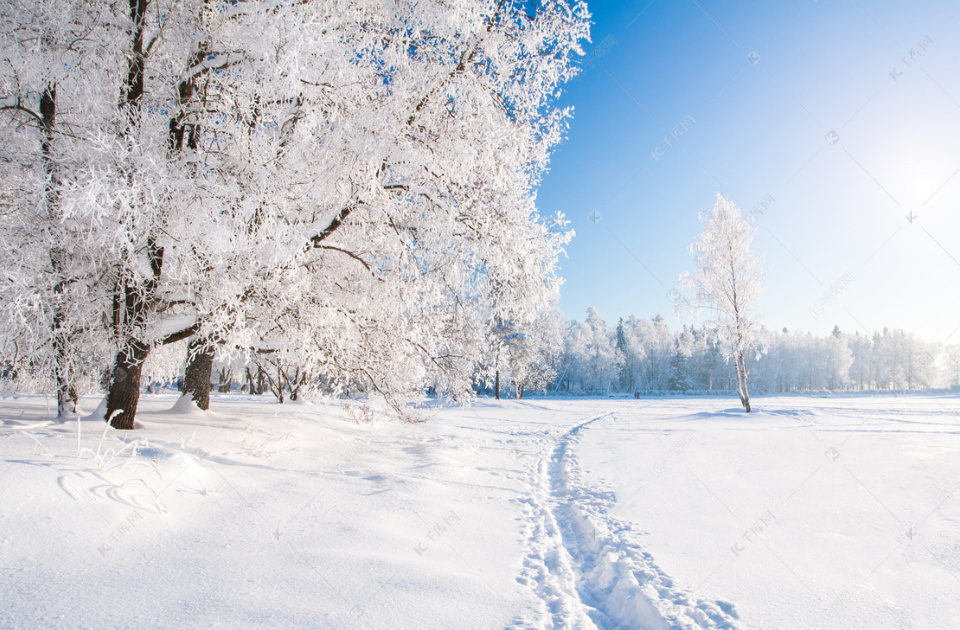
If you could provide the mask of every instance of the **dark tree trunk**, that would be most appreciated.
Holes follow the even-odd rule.
[[[289,384],[288,388],[290,393],[289,399],[292,401],[299,401],[301,398],[301,387],[307,383],[309,379],[307,371],[298,366],[295,371],[293,378],[288,380]]]
[[[286,378],[282,369],[278,365],[277,372],[277,377],[276,386],[273,388],[279,404],[283,404],[285,400],[284,393],[286,389],[284,382]]]
[[[500,398],[500,371],[498,368],[495,373],[495,397],[498,401]]]
[[[265,377],[267,386],[277,399],[280,404],[283,404],[285,400],[285,394],[288,384],[286,374],[282,367],[282,361],[278,358],[273,365],[275,369],[276,379],[275,379],[264,371],[263,373]]]
[[[146,57],[144,49],[144,35],[148,0],[129,0],[130,15],[133,22],[132,39],[132,53],[128,59],[128,75],[126,81],[124,97],[126,104],[139,108],[145,88],[144,72]]]
[[[113,323],[120,345],[115,360],[107,397],[107,418],[116,429],[132,429],[139,399],[140,378],[143,364],[149,354],[151,346],[142,339],[149,309],[148,297],[154,294],[160,276],[163,260],[163,249],[150,239],[147,246],[152,276],[140,286],[131,280],[121,280],[115,290],[113,309]],[[185,338],[186,330],[166,338],[162,343],[170,343]]]
[[[230,393],[233,385],[233,371],[225,368],[220,371],[218,377],[218,393]]]
[[[153,238],[148,238],[148,253],[152,276],[142,287],[122,274],[115,290],[113,310],[113,325],[118,337],[120,348],[116,356],[107,396],[106,418],[114,428],[127,430],[133,429],[140,392],[140,380],[143,364],[149,354],[150,346],[140,339],[148,308],[147,296],[152,295],[160,276],[163,258],[163,249],[157,245]],[[121,106],[125,109],[128,121],[127,133],[131,133],[139,124],[141,103],[144,90],[144,69],[145,65],[144,34],[146,20],[147,0],[129,0],[129,6],[133,29],[131,33],[132,43]]]
[[[210,395],[214,350],[203,340],[198,337],[193,337],[189,343],[187,363],[185,368],[183,386],[183,395],[189,395],[200,410],[208,410],[210,403]]]
[[[258,366],[257,377],[256,395],[262,395],[266,389],[268,385],[268,377],[267,373],[262,369],[264,368]]]
[[[288,388],[290,395],[288,399],[295,402],[299,399],[300,377],[300,369],[298,365],[292,378],[288,378]]]
[[[149,347],[141,343],[134,342],[129,348],[123,348],[118,352],[115,362],[109,390],[107,395],[106,418],[114,428],[122,430],[129,430],[133,429],[140,393],[140,380],[143,364],[149,353]]]

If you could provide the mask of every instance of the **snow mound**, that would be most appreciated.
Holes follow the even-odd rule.
[[[180,415],[185,415],[202,414],[203,412],[197,405],[195,401],[188,394],[184,394],[179,396],[179,397],[168,413]]]
[[[82,418],[84,420],[95,420],[103,422],[107,421],[106,420],[106,396],[104,396],[98,405],[91,414]]]

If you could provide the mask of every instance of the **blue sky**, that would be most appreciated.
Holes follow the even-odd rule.
[[[677,320],[669,295],[682,271],[693,271],[687,247],[701,230],[697,214],[710,208],[718,190],[739,205],[746,216],[756,210],[754,252],[763,253],[771,272],[760,306],[767,327],[827,333],[835,324],[848,331],[901,327],[934,341],[960,344],[960,132],[960,1],[906,3],[835,0],[761,3],[712,0],[642,0],[638,2],[591,2],[594,25],[580,79],[567,85],[559,103],[576,108],[567,139],[556,151],[537,198],[542,214],[563,211],[577,233],[562,263],[564,285],[560,306],[568,317],[582,319],[588,306],[595,306],[610,323],[631,314],[647,318],[660,313],[673,325],[696,322],[690,313]]]

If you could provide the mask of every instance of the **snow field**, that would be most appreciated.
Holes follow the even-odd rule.
[[[157,627],[485,627],[506,625],[522,603],[512,564],[520,554],[520,537],[490,523],[511,523],[513,498],[522,486],[509,479],[509,467],[518,460],[507,450],[501,458],[480,455],[483,444],[454,443],[438,424],[430,428],[392,423],[355,424],[342,409],[308,405],[278,406],[267,399],[217,400],[214,414],[168,414],[174,397],[147,397],[148,411],[140,414],[143,429],[132,433],[109,432],[103,442],[113,449],[146,439],[134,457],[132,447],[102,467],[85,452],[77,458],[75,425],[3,424],[0,500],[0,546],[3,571],[0,575],[0,627],[127,627],[149,623]],[[82,442],[95,452],[104,425],[84,422]],[[463,465],[481,458],[493,467]],[[33,401],[20,401],[28,415]]]
[[[960,628],[960,495],[960,401],[955,397],[886,397],[758,398],[756,414],[745,415],[729,400],[640,401],[636,408],[602,421],[604,425],[584,433],[580,450],[588,481],[614,490],[616,517],[642,526],[642,546],[679,582],[691,588],[697,596],[734,602],[746,628]]]
[[[960,399],[944,397],[757,398],[758,413],[745,415],[730,398],[479,401],[471,407],[435,409],[423,424],[400,424],[359,403],[277,405],[268,397],[218,396],[208,414],[177,405],[174,395],[146,395],[136,432],[117,432],[93,421],[53,423],[49,400],[30,396],[0,400],[0,627],[90,627],[543,628],[956,628],[960,590]]]

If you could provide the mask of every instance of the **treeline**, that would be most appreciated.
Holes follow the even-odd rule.
[[[556,309],[546,309],[533,322],[522,325],[502,320],[486,328],[486,354],[473,375],[474,393],[521,398],[530,392],[577,395],[736,392],[735,371],[710,326],[686,326],[672,331],[660,315],[648,320],[630,316],[610,326],[595,308],[590,308],[584,321],[568,320]],[[830,335],[818,336],[808,332],[761,329],[762,345],[746,359],[752,391],[759,393],[780,393],[822,391],[916,390],[947,387],[960,382],[960,344],[945,346],[925,341],[900,329],[884,329],[868,335],[835,327]],[[297,399],[305,394],[362,396],[375,392],[362,380],[335,383],[297,363],[279,363],[273,355],[225,356],[212,362],[211,387],[214,391],[272,394],[280,401]],[[144,388],[181,386],[187,346],[181,344],[158,348],[144,365]],[[19,376],[8,366],[0,375],[0,380],[22,390],[43,390],[42,384]],[[107,388],[108,364],[90,365],[91,382],[83,389],[88,392]],[[430,387],[426,393],[440,393]]]
[[[540,353],[545,359],[539,367],[553,378],[539,390],[554,393],[582,394],[676,392],[736,391],[735,373],[713,331],[707,326],[685,326],[679,331],[671,330],[659,315],[650,320],[631,316],[609,327],[597,310],[590,308],[584,321],[569,321],[555,350]],[[827,390],[915,390],[956,384],[960,375],[960,345],[946,346],[930,343],[900,329],[886,329],[868,334],[836,328],[826,337],[806,332],[762,329],[760,348],[747,359],[751,389],[761,394]],[[502,387],[515,395],[518,391],[508,376],[501,376]]]

